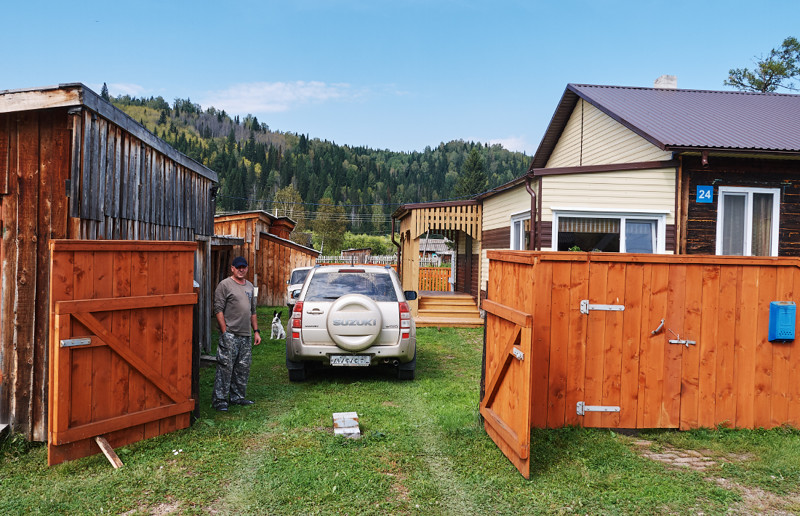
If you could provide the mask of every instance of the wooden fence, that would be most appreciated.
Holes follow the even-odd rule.
[[[451,274],[451,269],[448,267],[419,267],[419,291],[433,291],[446,292],[450,291],[450,285],[449,281]]]
[[[792,258],[740,258],[736,257],[489,251],[488,295],[482,306],[487,312],[485,386],[481,407],[488,432],[524,474],[531,427],[552,428],[568,425],[622,428],[693,428],[723,425],[739,428],[769,428],[786,424],[800,427],[800,382],[792,381],[800,371],[800,353],[795,342],[768,341],[769,309],[770,301],[795,301],[800,297],[800,260]]]
[[[181,242],[51,240],[50,366],[49,371],[48,463],[51,465],[100,452],[94,438],[102,437],[114,447],[188,427],[195,402],[191,397],[192,363],[192,308],[198,297],[193,290],[193,260],[196,244]]]

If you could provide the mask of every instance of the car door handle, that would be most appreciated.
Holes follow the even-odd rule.
[[[325,312],[318,308],[315,308],[307,312],[307,314],[314,315],[320,315],[324,313]]]

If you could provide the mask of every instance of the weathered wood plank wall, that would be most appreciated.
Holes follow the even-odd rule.
[[[215,233],[244,239],[241,252],[250,265],[247,278],[258,288],[258,305],[279,306],[287,304],[286,282],[292,269],[297,267],[314,265],[318,252],[272,234],[272,218],[264,212],[248,212],[246,213],[217,216],[215,220]],[[224,271],[226,276],[230,274],[229,263]]]
[[[532,427],[557,427],[569,425],[630,428],[676,428],[685,429],[723,425],[740,428],[769,428],[786,424],[800,427],[800,385],[789,380],[800,372],[799,338],[789,342],[768,341],[769,301],[800,301],[800,258],[749,258],[706,256],[644,255],[490,251],[489,300],[533,316],[531,397]],[[620,412],[588,412],[582,416],[575,411],[579,400],[594,406],[620,407]],[[590,310],[588,314],[580,312],[581,299],[597,305],[624,305],[624,311]],[[668,343],[672,340],[693,341],[689,345]],[[497,347],[487,340],[487,353]],[[519,279],[530,276],[532,281],[520,284]],[[521,287],[509,290],[510,283]]]
[[[212,190],[217,174],[181,155],[88,89],[74,95],[69,87],[60,108],[23,110],[9,99],[9,94],[0,97],[0,224],[2,228],[2,267],[0,271],[0,343],[0,423],[7,423],[30,440],[46,440],[47,366],[46,344],[49,333],[47,302],[50,282],[48,244],[52,238],[196,241],[212,236],[215,205]],[[195,271],[204,316],[195,336],[197,346],[210,338],[210,304],[206,302],[210,287],[206,269],[208,245],[200,245],[196,254]],[[36,92],[26,92],[26,105],[36,106]]]
[[[317,252],[270,234],[260,233],[261,249],[257,262],[260,270],[259,279],[259,302],[271,306],[280,306],[288,303],[287,283],[291,270],[297,267],[314,266],[318,254]]]

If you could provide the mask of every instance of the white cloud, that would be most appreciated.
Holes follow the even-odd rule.
[[[224,90],[209,92],[199,103],[205,107],[213,107],[226,110],[230,113],[270,113],[287,111],[299,105],[310,103],[324,102],[349,99],[357,96],[347,83],[329,84],[318,81],[295,81],[293,82],[262,82],[235,84]]]
[[[532,156],[535,152],[536,148],[532,145],[523,137],[511,136],[512,137],[493,139],[489,140],[490,145],[498,144],[502,145],[505,149],[516,152],[524,152]]]
[[[129,95],[133,97],[139,97],[144,95],[149,91],[144,87],[138,84],[122,83],[111,83],[107,85],[110,95],[115,97],[119,95]],[[98,93],[102,87],[102,84],[98,90]]]

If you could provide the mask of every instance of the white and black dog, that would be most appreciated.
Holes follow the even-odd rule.
[[[280,319],[280,313],[276,311],[273,318],[271,328],[271,339],[282,339],[286,337],[286,335]]]

